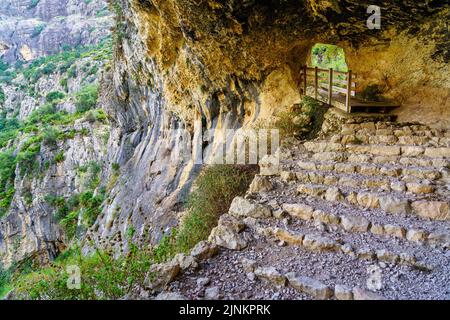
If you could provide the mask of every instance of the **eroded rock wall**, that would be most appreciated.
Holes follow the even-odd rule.
[[[182,146],[181,139],[164,129],[185,128],[191,132],[195,120],[201,120],[205,129],[249,127],[262,121],[269,121],[275,113],[299,101],[298,78],[300,67],[307,62],[310,48],[317,42],[340,44],[348,55],[349,65],[366,80],[361,85],[388,80],[391,85],[385,87],[385,94],[402,101],[407,115],[416,98],[413,94],[419,87],[426,92],[420,102],[421,106],[440,104],[439,110],[429,106],[430,117],[421,117],[415,120],[436,119],[436,114],[449,110],[444,99],[447,95],[448,51],[445,47],[445,30],[441,29],[442,23],[433,31],[436,36],[431,39],[424,32],[431,21],[441,21],[446,12],[445,2],[435,1],[424,4],[411,1],[399,3],[387,3],[379,1],[289,1],[179,0],[132,0],[113,2],[119,6],[116,34],[120,34],[112,74],[105,80],[111,93],[105,93],[104,103],[114,119],[113,139],[109,147],[111,160],[122,163],[121,174],[102,217],[97,224],[99,232],[90,234],[100,243],[121,247],[127,227],[136,226],[136,238],[155,243],[170,226],[176,224],[176,213],[182,210],[183,198],[198,168],[188,161],[168,166],[168,161]],[[366,8],[373,3],[382,6],[383,30],[368,30]],[[411,81],[411,60],[424,71]],[[215,143],[213,139],[202,144],[205,150]],[[420,47],[421,58],[409,54]],[[404,48],[414,38],[416,47]],[[432,86],[438,86],[437,92],[428,90]],[[427,86],[423,87],[423,79],[429,79]]]
[[[61,0],[5,0],[0,3],[0,55],[4,61],[11,63],[20,60],[29,61],[41,56],[56,53],[62,50],[64,46],[73,47],[79,45],[96,44],[103,38],[109,34],[109,30],[112,25],[112,17],[105,1]]]

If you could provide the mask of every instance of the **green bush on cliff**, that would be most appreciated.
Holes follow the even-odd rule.
[[[169,259],[178,252],[187,252],[192,248],[200,241],[207,239],[211,231],[217,224],[220,215],[226,213],[234,197],[245,194],[256,172],[256,168],[252,166],[224,165],[213,165],[205,168],[201,173],[195,182],[194,191],[188,196],[187,205],[188,212],[182,223],[178,228],[173,230],[172,234],[163,238],[159,245],[155,250],[156,261],[160,262]]]
[[[0,217],[2,217],[8,210],[15,192],[14,185],[15,172],[16,164],[16,159],[11,150],[0,152]]]
[[[85,85],[75,96],[76,100],[75,105],[77,109],[77,112],[85,112],[91,109],[95,108],[98,98],[98,85]]]
[[[49,92],[46,96],[46,101],[50,103],[54,101],[60,100],[65,98],[65,94],[59,91],[51,91],[53,92]]]

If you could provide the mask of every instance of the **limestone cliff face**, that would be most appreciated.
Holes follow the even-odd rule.
[[[3,96],[0,102],[1,138],[0,154],[10,154],[14,160],[15,168],[9,175],[10,182],[1,191],[2,209],[0,213],[0,264],[8,266],[29,256],[43,263],[57,256],[69,243],[69,238],[55,217],[57,208],[49,201],[49,197],[67,200],[88,190],[89,168],[95,165],[100,171],[95,179],[101,181],[101,169],[105,164],[107,154],[106,145],[110,127],[105,116],[99,120],[94,112],[75,116],[78,92],[86,87],[95,88],[104,66],[110,60],[112,43],[108,38],[113,19],[105,1],[64,0],[17,1],[0,1],[0,36],[2,65],[8,68],[0,78],[0,90]],[[16,132],[10,130],[11,138],[3,144],[4,124],[13,121],[21,123]],[[57,113],[68,120],[60,122],[44,121],[44,117],[50,117]],[[34,127],[26,124],[35,112],[41,112]],[[29,168],[24,168],[21,158],[28,157]],[[17,59],[25,63],[22,67],[14,67]],[[57,94],[58,98],[52,102],[49,94]],[[31,144],[35,151],[31,152],[26,146]],[[12,193],[8,201],[6,193]]]
[[[110,4],[116,14],[114,59],[111,70],[102,75],[100,101],[110,120],[110,135],[106,145],[96,138],[77,138],[65,146],[72,157],[60,167],[56,166],[39,186],[33,181],[31,188],[56,189],[65,195],[82,187],[74,185],[73,166],[95,159],[104,163],[102,184],[109,184],[107,199],[103,205],[102,213],[86,235],[87,242],[115,249],[118,254],[127,249],[126,231],[133,225],[135,241],[156,243],[169,228],[177,223],[177,216],[183,209],[183,201],[199,168],[189,159],[173,161],[188,141],[194,140],[193,132],[194,122],[199,121],[205,129],[244,128],[270,121],[276,113],[300,101],[298,86],[299,70],[308,61],[311,47],[318,42],[336,44],[344,48],[350,68],[360,76],[360,87],[375,83],[381,85],[385,94],[402,102],[403,106],[399,111],[400,120],[417,120],[448,126],[449,112],[449,61],[447,20],[449,13],[444,1],[407,1],[386,3],[382,1],[244,0],[111,0]],[[98,40],[102,36],[83,27],[65,30],[74,26],[71,14],[86,26],[101,6],[99,2],[69,1],[63,6],[53,5],[51,10],[38,10],[39,6],[58,2],[41,0],[36,7],[27,9],[31,1],[12,1],[0,7],[1,12],[9,12],[9,16],[27,13],[22,18],[2,20],[4,31],[13,23],[17,27],[30,22],[0,41],[4,56],[11,61],[54,51],[62,42],[58,32],[44,33],[49,26],[36,36],[32,37],[36,23],[33,17],[59,25],[72,44]],[[33,209],[22,207],[19,197],[12,202],[15,213],[7,217],[2,232],[8,235],[0,245],[10,261],[14,259],[15,240],[23,253],[57,251],[58,243],[64,243],[64,237],[38,200],[33,200]],[[368,6],[377,4],[382,7],[382,30],[369,30],[366,25]],[[199,144],[206,154],[215,147],[213,134]],[[191,135],[186,136],[174,129],[186,129]],[[112,169],[111,164],[119,164],[118,172]],[[59,15],[70,15],[64,22]],[[91,133],[100,128],[90,127]],[[94,151],[84,153],[86,147]],[[44,244],[52,243],[48,250]]]
[[[307,62],[311,48],[317,42],[341,45],[347,54],[348,64],[362,79],[360,86],[376,83],[382,86],[385,94],[403,103],[399,120],[420,120],[447,126],[443,116],[450,112],[448,76],[449,72],[446,22],[449,12],[444,1],[432,1],[425,4],[412,1],[389,3],[378,1],[331,1],[269,0],[265,1],[217,0],[122,0],[113,2],[117,12],[116,34],[120,35],[116,48],[112,73],[105,77],[103,104],[113,119],[112,138],[108,147],[110,161],[121,163],[121,174],[101,217],[88,237],[98,243],[121,250],[126,243],[124,233],[131,224],[136,228],[135,240],[157,242],[166,229],[177,222],[177,213],[182,210],[183,197],[196,173],[196,166],[187,161],[170,165],[170,159],[183,146],[181,137],[167,129],[185,128],[192,131],[194,120],[201,120],[205,129],[249,127],[262,121],[269,121],[275,113],[299,101],[298,76],[300,67]],[[382,11],[382,30],[369,30],[366,25],[368,5],[381,5]],[[214,144],[214,139],[202,143],[206,151]]]
[[[102,1],[62,0],[5,0],[0,3],[0,54],[5,61],[12,62],[19,60],[29,61],[37,57],[58,52],[65,46],[72,47],[78,45],[95,44],[108,35],[112,20],[106,2]]]

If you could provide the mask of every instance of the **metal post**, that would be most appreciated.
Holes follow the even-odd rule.
[[[304,89],[304,95],[307,95],[307,91],[306,93],[307,87],[307,67],[305,64],[303,68],[304,72],[303,70],[304,76],[303,81],[304,81],[303,85]]]
[[[350,112],[351,94],[352,90],[352,72],[350,69],[347,74],[347,87],[346,104],[346,109],[349,114]]]
[[[314,83],[315,93],[315,98],[317,101],[318,97],[318,67],[315,67],[315,79]]]
[[[331,67],[329,70],[329,85],[328,100],[328,104],[331,105],[332,105],[332,95],[333,79],[333,70]]]

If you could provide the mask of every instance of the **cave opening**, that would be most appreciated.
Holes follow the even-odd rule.
[[[312,67],[316,67],[324,69],[329,69],[331,68],[336,71],[344,72],[348,72],[348,67],[345,56],[344,49],[338,46],[329,44],[320,43],[316,43],[311,49],[310,60],[310,64]]]

